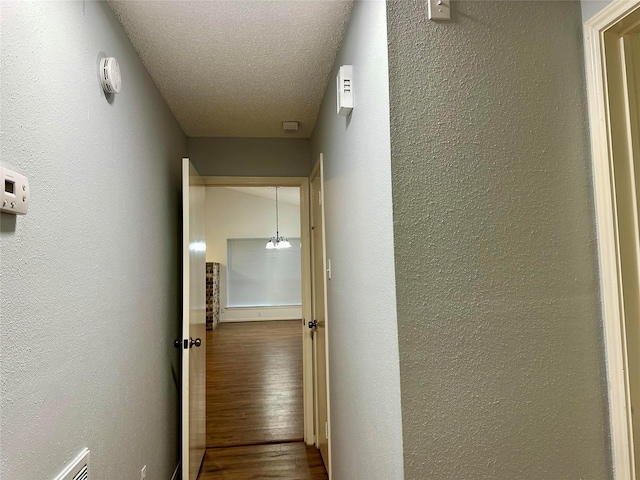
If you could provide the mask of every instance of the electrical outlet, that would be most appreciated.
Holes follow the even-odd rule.
[[[140,480],[146,480],[146,464],[141,470]]]

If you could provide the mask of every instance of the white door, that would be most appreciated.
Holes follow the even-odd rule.
[[[312,236],[312,300],[313,322],[314,368],[315,391],[316,395],[315,404],[316,445],[319,449],[327,471],[330,476],[330,451],[328,365],[327,312],[326,292],[327,270],[325,236],[323,183],[323,163],[321,155],[311,180],[311,214]]]
[[[636,476],[640,475],[640,9],[634,17],[635,25],[633,32],[623,35],[618,39],[623,56],[622,65],[624,73],[623,92],[627,120],[626,124],[625,149],[628,153],[624,167],[618,161],[616,168],[621,171],[621,175],[616,175],[616,181],[627,183],[617,190],[619,221],[619,231],[625,326],[633,437]]]
[[[182,480],[196,480],[204,456],[206,444],[206,349],[206,262],[205,223],[205,189],[202,180],[188,158],[183,158],[182,168],[183,220],[183,333],[182,343],[178,346],[182,349],[182,451],[181,457],[182,467]]]
[[[605,47],[608,53],[606,74],[609,88],[608,92],[611,105],[611,145],[613,153],[613,170],[617,221],[618,247],[620,258],[621,294],[626,345],[628,385],[631,415],[632,446],[630,455],[635,458],[636,475],[640,474],[640,133],[640,8],[605,34]]]

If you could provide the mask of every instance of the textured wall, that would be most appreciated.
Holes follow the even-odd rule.
[[[353,64],[355,108],[349,118],[336,115],[336,92],[334,80],[329,84],[312,138],[312,157],[314,161],[324,152],[327,254],[332,263],[332,278],[328,283],[328,316],[330,351],[330,375],[333,472],[335,480],[402,479],[403,475],[398,346],[393,255],[387,47],[385,2],[381,1],[364,1],[355,4],[347,31],[333,70],[332,79],[340,65]]]
[[[38,480],[54,478],[85,445],[91,449],[92,480],[139,479],[141,466],[147,464],[147,478],[169,480],[178,461],[178,397],[172,374],[179,361],[171,342],[178,332],[179,268],[180,157],[186,153],[186,138],[176,123],[106,2],[0,2],[1,34],[1,164],[28,175],[32,194],[30,210],[25,218],[1,214],[0,243],[0,453],[0,478],[8,480]],[[118,57],[123,77],[122,92],[114,98],[106,99],[98,80],[98,59],[105,53]]]
[[[580,6],[573,2],[456,2],[453,22],[443,23],[427,22],[423,2],[396,0],[388,2],[392,167],[405,470],[407,479],[611,479],[602,334],[584,79]]]
[[[310,171],[310,144],[308,139],[242,138],[207,138],[196,137],[188,139],[189,157],[201,175],[214,176],[308,176]]]

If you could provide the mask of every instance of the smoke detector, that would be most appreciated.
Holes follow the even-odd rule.
[[[100,77],[102,86],[105,92],[110,94],[119,93],[121,88],[121,77],[119,65],[117,61],[114,57],[103,57],[100,61]]]

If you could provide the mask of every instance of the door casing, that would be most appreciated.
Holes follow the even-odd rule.
[[[635,466],[628,348],[625,321],[625,308],[624,293],[626,288],[622,273],[622,260],[619,223],[619,199],[635,197],[634,187],[616,180],[620,173],[615,167],[620,160],[619,125],[628,121],[621,117],[629,114],[616,106],[616,100],[609,94],[619,86],[611,84],[615,77],[609,70],[619,59],[620,52],[611,51],[611,33],[622,28],[634,28],[640,8],[640,1],[615,0],[585,24],[584,31],[589,113],[591,131],[594,183],[605,339],[614,477],[618,480],[635,480],[637,471]]]

